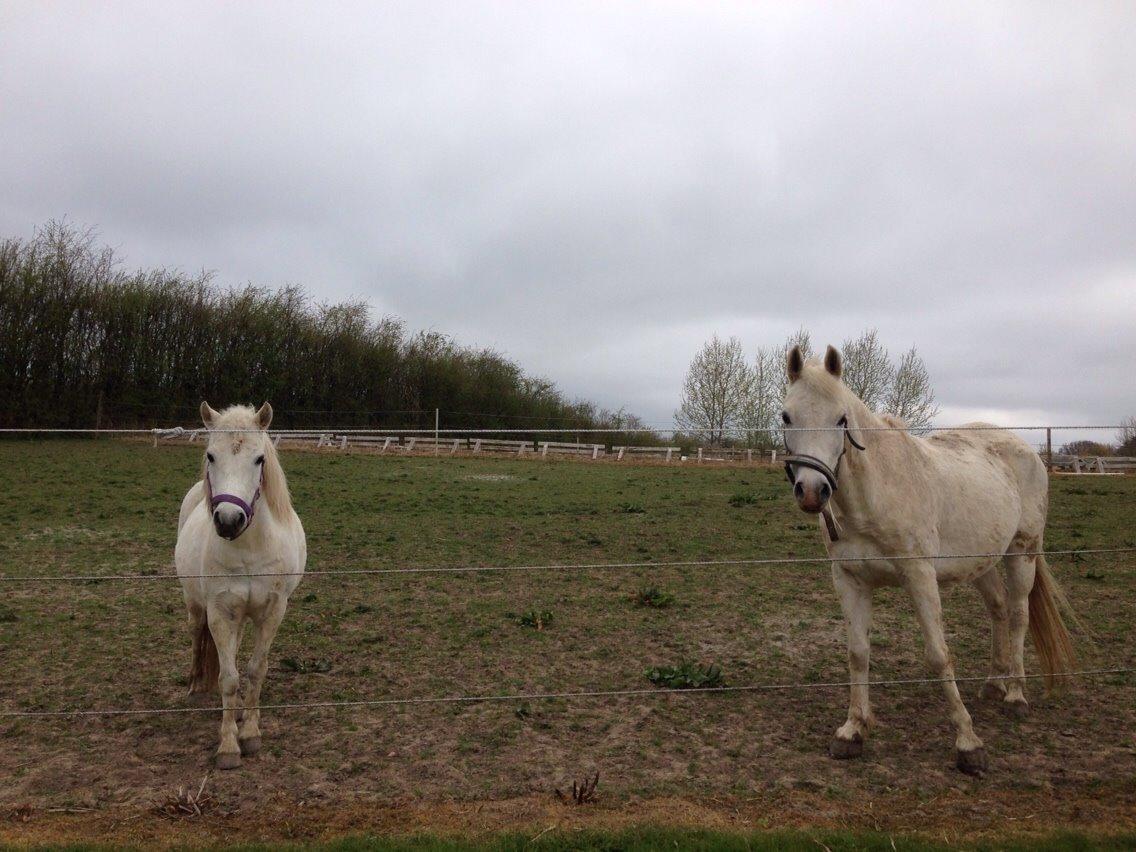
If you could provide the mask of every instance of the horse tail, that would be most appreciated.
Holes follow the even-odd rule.
[[[190,693],[210,693],[217,689],[220,668],[217,648],[206,619],[202,619],[201,623],[194,629],[193,640],[193,657],[190,676]]]
[[[1066,611],[1076,624],[1076,618],[1065,594],[1056,581],[1044,557],[1039,555],[1036,559],[1035,581],[1028,598],[1029,622],[1029,632],[1041,663],[1047,689],[1054,689],[1060,676],[1073,670],[1076,664],[1076,657],[1071,636],[1062,615],[1062,610]]]

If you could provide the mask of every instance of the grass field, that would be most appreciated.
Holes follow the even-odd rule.
[[[963,689],[992,759],[989,777],[974,781],[953,770],[952,736],[938,686],[878,689],[872,695],[880,723],[861,761],[833,763],[824,750],[846,707],[844,690],[822,690],[289,711],[265,717],[265,751],[236,772],[210,775],[211,809],[195,821],[164,820],[151,812],[182,785],[196,787],[211,768],[218,720],[207,714],[52,720],[0,720],[0,841],[58,838],[175,842],[319,838],[361,832],[540,832],[546,827],[619,831],[642,823],[706,829],[909,832],[947,843],[1074,827],[1098,834],[1136,829],[1136,716],[1130,675],[1081,681],[1050,697],[1031,681],[1032,717],[1013,721]],[[529,571],[500,574],[307,577],[294,597],[275,646],[264,701],[278,702],[648,687],[647,668],[688,662],[719,665],[727,685],[845,679],[843,627],[826,566],[786,566]],[[310,570],[472,564],[559,564],[819,554],[816,523],[796,510],[779,469],[362,455],[294,451],[282,458],[308,537]],[[0,574],[171,573],[178,503],[198,470],[201,450],[111,441],[0,442]],[[5,709],[184,706],[189,650],[177,581],[0,584],[0,705]],[[1112,556],[1053,561],[1058,575],[1094,638],[1080,641],[1086,667],[1136,665],[1131,631],[1136,559]],[[1053,479],[1048,548],[1135,545],[1136,477]],[[874,678],[924,676],[921,642],[902,593],[878,594],[871,666]],[[985,675],[989,625],[977,592],[959,587],[944,595],[949,638],[960,676]],[[598,770],[600,803],[582,808],[560,805],[552,791]]]

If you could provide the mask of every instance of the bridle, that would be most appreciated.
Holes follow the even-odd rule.
[[[230,540],[234,540],[242,535],[251,525],[257,503],[261,495],[261,491],[264,479],[264,465],[262,464],[258,485],[252,499],[251,503],[245,501],[236,495],[225,493],[214,495],[208,469],[206,468],[204,482],[211,515],[221,503],[229,503],[237,506],[245,513],[247,521],[239,533]]]
[[[832,492],[836,492],[838,488],[838,476],[840,464],[849,443],[858,450],[865,451],[866,447],[858,442],[852,434],[845,417],[843,421],[843,436],[841,450],[835,464],[831,467],[822,460],[812,455],[788,453],[784,460],[784,468],[789,482],[795,485],[794,466],[805,467],[820,473],[826,480]],[[839,540],[838,531],[830,509],[826,506],[821,513],[832,541]],[[785,445],[789,450],[787,439]]]

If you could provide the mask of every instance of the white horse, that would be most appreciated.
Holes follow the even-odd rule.
[[[1061,616],[1065,599],[1041,555],[1048,500],[1048,474],[1037,453],[1017,437],[1005,431],[957,430],[939,432],[926,439],[909,435],[898,418],[874,414],[842,381],[842,360],[830,345],[822,363],[804,358],[796,346],[787,356],[788,386],[784,407],[787,471],[801,510],[823,517],[822,531],[847,629],[851,693],[847,721],[837,730],[829,752],[835,758],[859,757],[873,719],[869,706],[868,683],[872,589],[883,586],[903,586],[912,597],[932,675],[941,679],[956,733],[957,765],[966,774],[983,774],[987,765],[985,750],[959,693],[942,623],[939,584],[956,581],[971,581],[982,595],[992,620],[992,667],[981,696],[1000,700],[1007,711],[1021,717],[1029,712],[1024,692],[1024,637],[1028,626],[1048,682],[1074,665],[1072,642]],[[1000,558],[1005,568],[1005,580],[994,566]],[[958,559],[964,554],[998,554]],[[871,430],[899,426],[895,432]]]
[[[203,402],[200,410],[208,435],[201,480],[191,487],[182,502],[175,559],[188,612],[193,648],[189,693],[212,692],[220,683],[223,711],[216,765],[220,770],[240,767],[242,755],[254,755],[260,748],[259,707],[269,648],[284,616],[289,596],[298,587],[306,561],[306,539],[300,520],[293,509],[285,477],[267,430],[273,413],[267,402],[257,412],[246,406],[233,406],[219,413]],[[252,621],[255,632],[254,646],[248,665],[244,702],[238,700],[239,679],[237,655],[246,621]]]

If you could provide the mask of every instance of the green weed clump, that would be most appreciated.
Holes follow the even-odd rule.
[[[703,665],[682,659],[679,664],[671,666],[658,666],[647,669],[646,676],[654,685],[672,689],[713,688],[723,686],[724,680],[721,668],[716,664]]]
[[[548,610],[541,611],[533,610],[528,612],[518,613],[506,613],[506,616],[519,626],[532,628],[538,631],[542,630],[553,620],[553,614]]]
[[[331,665],[329,661],[321,659],[303,660],[292,657],[285,657],[280,660],[280,667],[286,671],[297,673],[327,673],[331,671]]]

